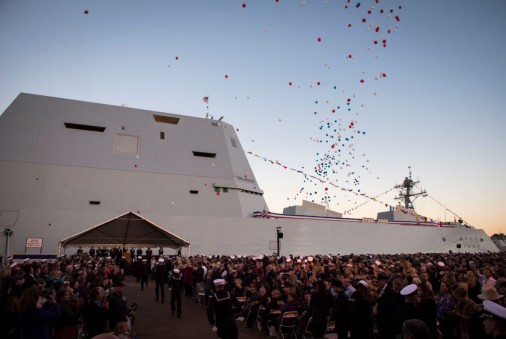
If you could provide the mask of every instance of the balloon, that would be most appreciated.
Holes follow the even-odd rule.
[[[85,10],[84,13],[85,14],[87,15],[89,12],[88,10]]]
[[[242,6],[242,8],[246,8],[247,7],[246,3],[243,3]]]

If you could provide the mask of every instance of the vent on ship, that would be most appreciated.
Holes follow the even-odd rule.
[[[193,155],[199,157],[214,158],[216,157],[216,153],[212,153],[204,152],[193,151]]]
[[[101,203],[101,201],[89,201],[89,204],[92,205],[100,205]]]
[[[78,124],[74,123],[69,123],[65,122],[64,124],[66,128],[73,129],[89,131],[100,132],[104,132],[106,128],[106,127],[97,126],[91,125]]]
[[[167,116],[159,115],[154,114],[153,117],[156,122],[169,124],[176,125],[177,125],[180,119],[179,118]]]
[[[190,192],[189,190],[190,194],[198,194],[199,191],[197,190],[190,190]]]

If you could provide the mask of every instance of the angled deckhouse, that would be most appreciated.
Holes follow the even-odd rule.
[[[21,93],[0,117],[0,230],[10,228],[11,232],[9,254],[24,253],[27,238],[43,239],[42,253],[55,253],[59,241],[124,214],[133,212],[190,242],[192,253],[209,254],[251,254],[272,253],[277,228],[281,227],[284,234],[281,244],[281,254],[350,253],[399,253],[460,251],[465,252],[498,251],[484,230],[457,226],[448,227],[396,218],[393,212],[374,218],[346,219],[336,214],[332,216],[293,215],[270,213],[260,188],[233,127],[223,121]],[[6,241],[0,241],[0,252],[4,254]]]

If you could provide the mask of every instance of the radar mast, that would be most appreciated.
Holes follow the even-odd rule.
[[[414,188],[420,181],[413,181],[411,175],[411,168],[412,167],[408,166],[409,172],[409,177],[406,177],[401,185],[397,185],[394,187],[400,189],[399,196],[394,199],[399,200],[404,203],[404,208],[414,210],[413,201],[421,195],[426,197],[427,193],[424,189],[419,192],[414,192]]]

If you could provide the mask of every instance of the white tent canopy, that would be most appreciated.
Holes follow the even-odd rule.
[[[158,247],[167,247],[175,249],[179,249],[183,247],[189,247],[190,243],[148,220],[133,212],[129,212],[124,214],[60,241],[59,246],[61,248],[96,245],[113,246]]]

